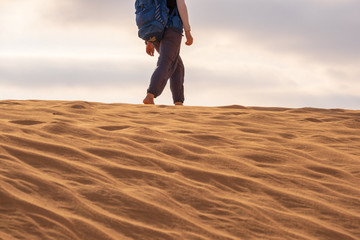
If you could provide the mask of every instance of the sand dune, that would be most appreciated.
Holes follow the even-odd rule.
[[[31,239],[91,240],[120,239],[225,239],[326,239],[343,240],[360,238],[360,111],[345,110],[266,108],[248,108],[240,106],[212,107],[182,107],[50,101],[0,101],[0,240]]]

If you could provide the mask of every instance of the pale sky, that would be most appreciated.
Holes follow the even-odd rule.
[[[247,106],[343,108],[360,110],[360,0],[186,0],[195,43],[190,48],[183,43],[181,53],[186,68],[185,89],[185,105],[200,106],[242,105]],[[123,0],[0,0],[0,99],[28,99],[77,100],[126,103],[141,103],[149,83],[150,76],[155,68],[157,57],[146,56],[144,42],[137,37],[137,28],[135,24],[134,1]],[[168,85],[162,95],[156,99],[156,104],[172,104],[170,89]]]

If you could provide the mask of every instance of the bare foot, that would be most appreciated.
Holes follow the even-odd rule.
[[[149,92],[143,101],[144,104],[154,104],[154,95],[150,93]]]
[[[181,106],[184,104],[181,102],[176,102],[173,104]]]

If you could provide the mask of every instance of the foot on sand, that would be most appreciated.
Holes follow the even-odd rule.
[[[150,93],[149,92],[143,101],[144,104],[154,104],[154,95]]]
[[[181,106],[184,104],[181,102],[176,102],[173,104]]]

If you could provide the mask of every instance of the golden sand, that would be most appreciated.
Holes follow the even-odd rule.
[[[0,240],[24,239],[29,240],[76,240],[177,239],[181,240],[226,239],[318,239],[335,240],[360,239],[360,111],[336,109],[330,110],[323,109],[249,108],[240,106],[206,107],[145,106],[141,105],[54,101],[0,101]]]

